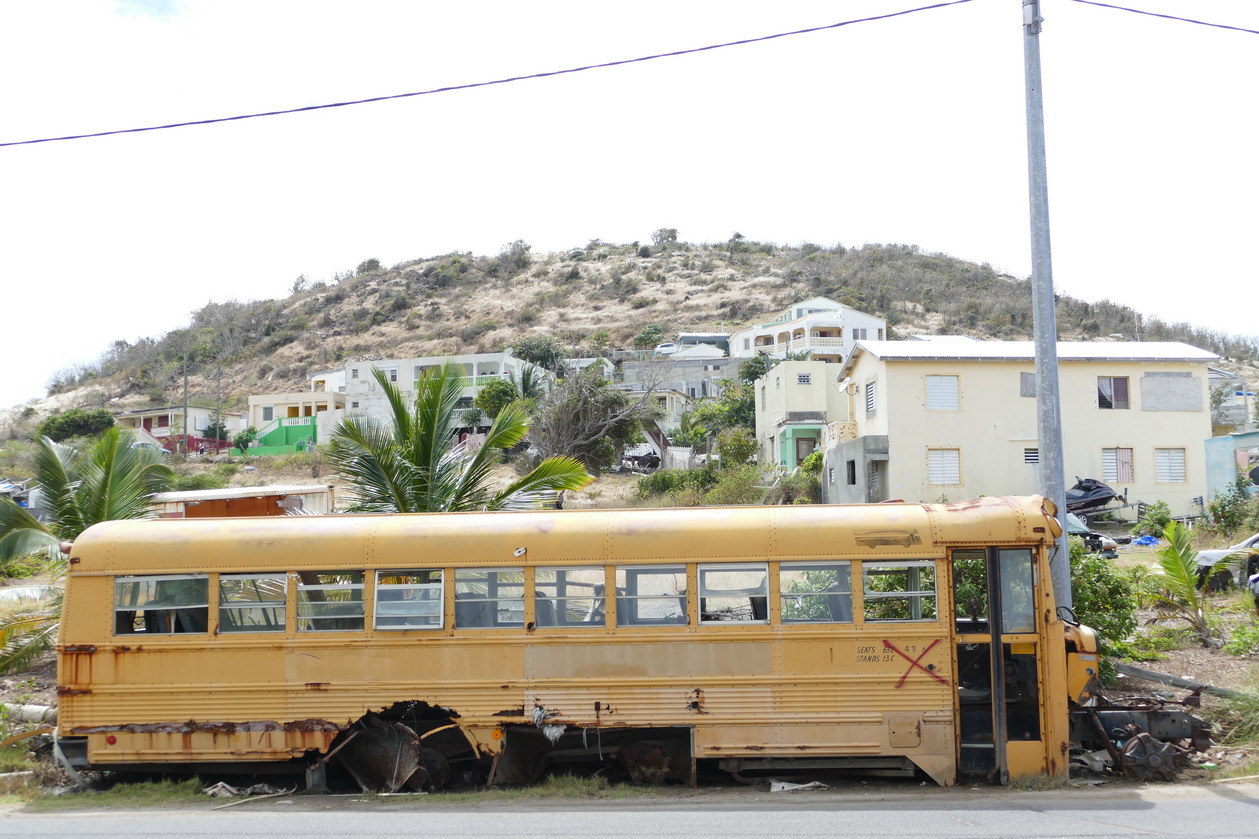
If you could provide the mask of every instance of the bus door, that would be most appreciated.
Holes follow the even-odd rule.
[[[1003,784],[1012,776],[1044,772],[1047,764],[1044,744],[1039,660],[1042,652],[1036,633],[1034,552],[1029,548],[990,547],[952,550],[951,554],[955,623],[959,756],[959,773],[964,776],[982,776]]]

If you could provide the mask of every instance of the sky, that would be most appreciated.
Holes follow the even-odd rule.
[[[283,298],[298,277],[324,281],[374,256],[386,265],[458,250],[488,255],[521,238],[538,253],[604,242],[647,241],[656,228],[673,227],[686,242],[722,242],[734,234],[784,244],[909,243],[1027,277],[1031,272],[1021,0],[973,0],[961,4],[762,42],[567,75],[281,116],[59,142],[0,147],[0,302],[8,348],[0,358],[0,409],[41,396],[54,371],[98,359],[113,341],[161,336],[210,301]],[[0,0],[0,143],[282,110],[527,75],[810,28],[927,5],[927,0],[714,0],[407,2],[400,0]],[[1053,276],[1056,291],[1091,301],[1109,299],[1154,316],[1235,334],[1259,335],[1253,250],[1259,223],[1259,34],[1190,24],[1067,0],[1043,0],[1042,54]],[[1256,0],[1115,0],[1132,8],[1259,30]]]

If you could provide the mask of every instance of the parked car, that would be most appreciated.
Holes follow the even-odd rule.
[[[1083,519],[1073,513],[1068,512],[1066,518],[1068,535],[1075,536],[1082,538],[1088,551],[1094,553],[1100,553],[1103,557],[1114,558],[1118,556],[1117,549],[1117,542],[1113,539],[1100,533],[1091,530]]]
[[[1259,533],[1229,548],[1201,551],[1197,553],[1196,558],[1199,587],[1207,586],[1214,591],[1234,585],[1243,585],[1249,577],[1259,571]],[[1231,556],[1239,553],[1249,554],[1245,560],[1236,564],[1232,568],[1215,571],[1215,566]]]
[[[654,352],[657,355],[669,355],[675,353],[678,349],[676,342],[664,342],[656,346]]]

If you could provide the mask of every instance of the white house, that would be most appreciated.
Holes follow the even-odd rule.
[[[747,358],[762,352],[781,359],[789,353],[811,352],[811,360],[839,363],[848,357],[857,341],[886,339],[886,320],[866,314],[824,297],[817,297],[794,304],[771,321],[731,333],[728,350],[732,357]]]

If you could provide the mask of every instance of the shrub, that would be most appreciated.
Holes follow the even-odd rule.
[[[717,482],[703,495],[703,504],[707,506],[724,505],[744,505],[761,503],[765,493],[763,476],[755,465],[750,464],[722,469],[718,474]]]
[[[1252,623],[1247,625],[1238,626],[1233,632],[1228,642],[1224,644],[1223,649],[1226,653],[1233,655],[1246,655],[1259,652],[1259,623]]]
[[[1252,484],[1246,476],[1238,476],[1233,484],[1209,503],[1208,511],[1212,525],[1223,534],[1232,533],[1243,529],[1249,518],[1254,516],[1257,500],[1247,490]]]
[[[722,467],[735,468],[745,464],[752,459],[756,452],[756,441],[752,432],[742,427],[727,428],[718,434],[716,442],[716,447]]]
[[[1074,612],[1080,621],[1098,632],[1102,659],[1100,669],[1102,680],[1109,682],[1114,680],[1115,672],[1112,663],[1105,659],[1109,656],[1115,656],[1119,651],[1116,646],[1127,640],[1137,626],[1136,605],[1130,584],[1116,569],[1113,563],[1099,554],[1088,553],[1080,539],[1070,539],[1069,548]]]
[[[1158,501],[1145,507],[1144,513],[1133,527],[1131,532],[1135,536],[1150,536],[1161,537],[1171,520],[1170,508],[1166,502]]]
[[[108,411],[101,409],[90,411],[79,409],[71,409],[63,413],[49,417],[38,428],[38,434],[59,442],[72,437],[92,437],[114,426],[114,418]]]

